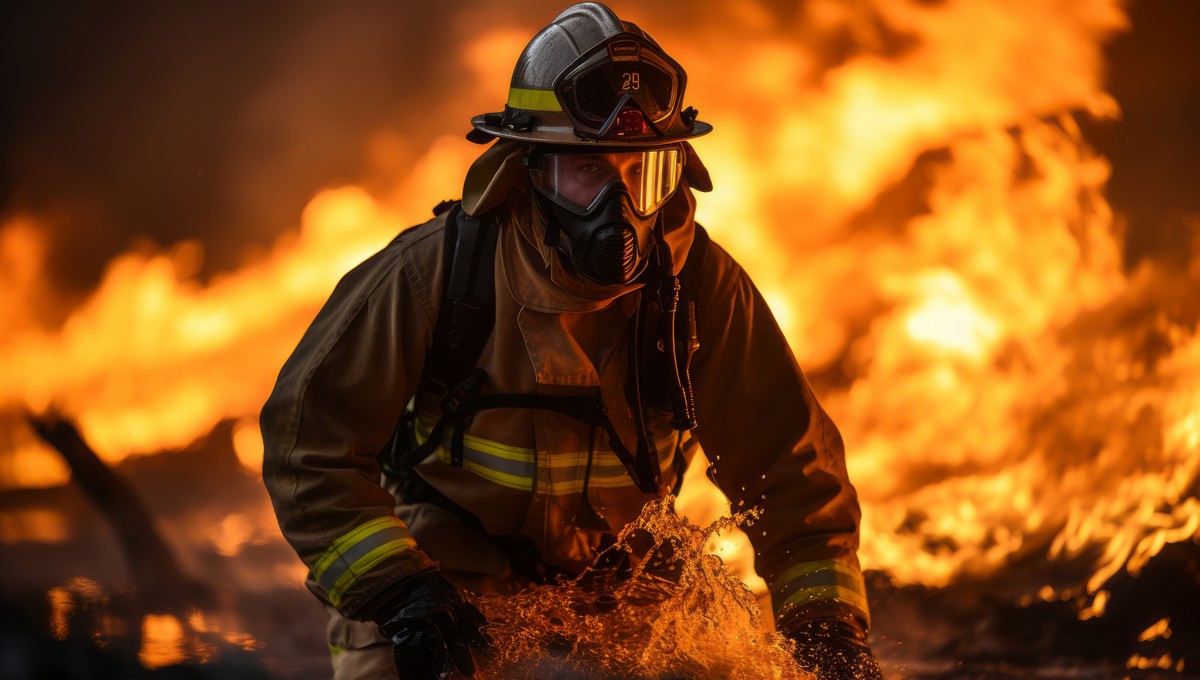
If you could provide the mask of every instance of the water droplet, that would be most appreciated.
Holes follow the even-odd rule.
[[[673,513],[669,499],[647,504],[641,516],[620,533],[616,545],[604,554],[624,558],[625,552],[633,555],[631,571],[619,576],[619,568],[594,566],[578,578],[528,590],[513,596],[483,596],[479,604],[491,623],[489,629],[501,661],[491,668],[478,670],[475,677],[486,680],[519,676],[517,669],[545,660],[547,648],[573,650],[563,677],[766,677],[795,680],[802,678],[787,651],[761,631],[754,596],[707,549],[716,533],[745,523],[759,511],[738,512],[701,530]],[[661,651],[652,655],[641,654],[647,647]],[[704,659],[704,668],[696,668],[697,659]]]

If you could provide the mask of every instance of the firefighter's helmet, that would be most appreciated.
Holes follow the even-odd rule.
[[[687,74],[648,34],[633,23],[621,21],[610,8],[595,2],[583,2],[568,8],[529,42],[517,61],[504,111],[474,116],[468,139],[482,144],[496,137],[540,143],[570,145],[641,146],[669,144],[704,135],[713,129],[709,124],[696,120],[696,109],[682,106]]]

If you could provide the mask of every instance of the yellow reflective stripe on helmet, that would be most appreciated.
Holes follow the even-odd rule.
[[[415,547],[415,543],[406,525],[396,517],[388,516],[369,521],[357,527],[335,541],[314,565],[312,569],[313,579],[330,594],[331,603],[336,606],[337,602],[332,592],[341,584],[338,596],[360,575],[371,568],[363,563],[367,556],[376,554],[381,547],[388,546],[405,550]],[[401,550],[391,550],[390,555]]]
[[[513,108],[538,111],[562,111],[561,106],[554,92],[550,90],[540,90],[516,88],[510,88],[507,104]]]
[[[789,606],[800,606],[821,600],[839,600],[857,608],[865,615],[869,614],[865,583],[860,571],[842,562],[834,560],[820,560],[796,564],[784,571],[770,587],[775,599],[780,610]]]
[[[378,564],[393,556],[409,550],[415,546],[415,541],[411,538],[400,538],[384,544],[372,550],[353,562],[328,590],[329,599],[331,604],[338,606],[344,593],[355,583],[358,577],[368,572]]]

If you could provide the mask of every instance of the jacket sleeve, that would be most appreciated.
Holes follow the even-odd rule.
[[[417,547],[408,529],[394,514],[395,498],[381,486],[381,471],[375,457],[390,437],[419,380],[426,348],[431,341],[434,309],[431,295],[440,277],[442,221],[409,231],[344,276],[282,369],[274,389],[261,413],[261,425],[265,447],[263,475],[283,534],[310,570],[309,588],[349,618],[368,618],[374,598],[403,578],[434,565]]]
[[[716,482],[736,506],[762,508],[761,518],[746,531],[756,554],[756,570],[767,581],[777,621],[853,616],[864,629],[870,624],[865,588],[857,557],[860,512],[855,491],[847,477],[842,437],[815,397],[766,303],[745,272],[717,244],[711,244],[702,273],[697,304],[699,347],[692,366],[698,426],[694,433],[713,466]]]

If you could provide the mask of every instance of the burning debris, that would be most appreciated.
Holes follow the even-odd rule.
[[[210,586],[184,574],[173,553],[160,536],[151,516],[138,495],[129,485],[106,466],[70,423],[52,417],[42,416],[30,420],[36,433],[61,454],[70,467],[73,479],[114,529],[126,558],[132,582],[138,585],[139,606],[148,613],[179,614],[191,608],[212,608],[215,598]],[[86,595],[84,599],[96,599]]]
[[[0,671],[10,680],[89,680],[95,678],[150,678],[155,680],[190,679],[266,680],[269,676],[250,658],[235,659],[223,658],[206,663],[173,664],[164,668],[160,658],[136,657],[124,650],[96,644],[96,640],[78,636],[56,639],[49,637],[43,626],[28,619],[26,612],[6,604],[0,607]],[[153,624],[145,633],[151,654],[156,652]],[[170,654],[179,653],[172,644],[167,646]]]
[[[62,455],[69,466],[74,481],[115,532],[125,557],[132,588],[115,592],[90,579],[78,577],[48,591],[50,632],[61,643],[45,639],[45,631],[37,631],[24,621],[24,614],[13,616],[1,642],[8,648],[6,678],[93,678],[95,669],[108,668],[118,677],[149,669],[174,667],[151,677],[267,677],[255,661],[229,652],[255,649],[252,637],[225,634],[205,615],[219,606],[213,586],[187,575],[155,524],[138,493],[99,458],[70,423],[51,416],[31,417],[31,425],[38,435]],[[181,667],[184,663],[209,664],[216,661],[212,666],[200,669]]]

